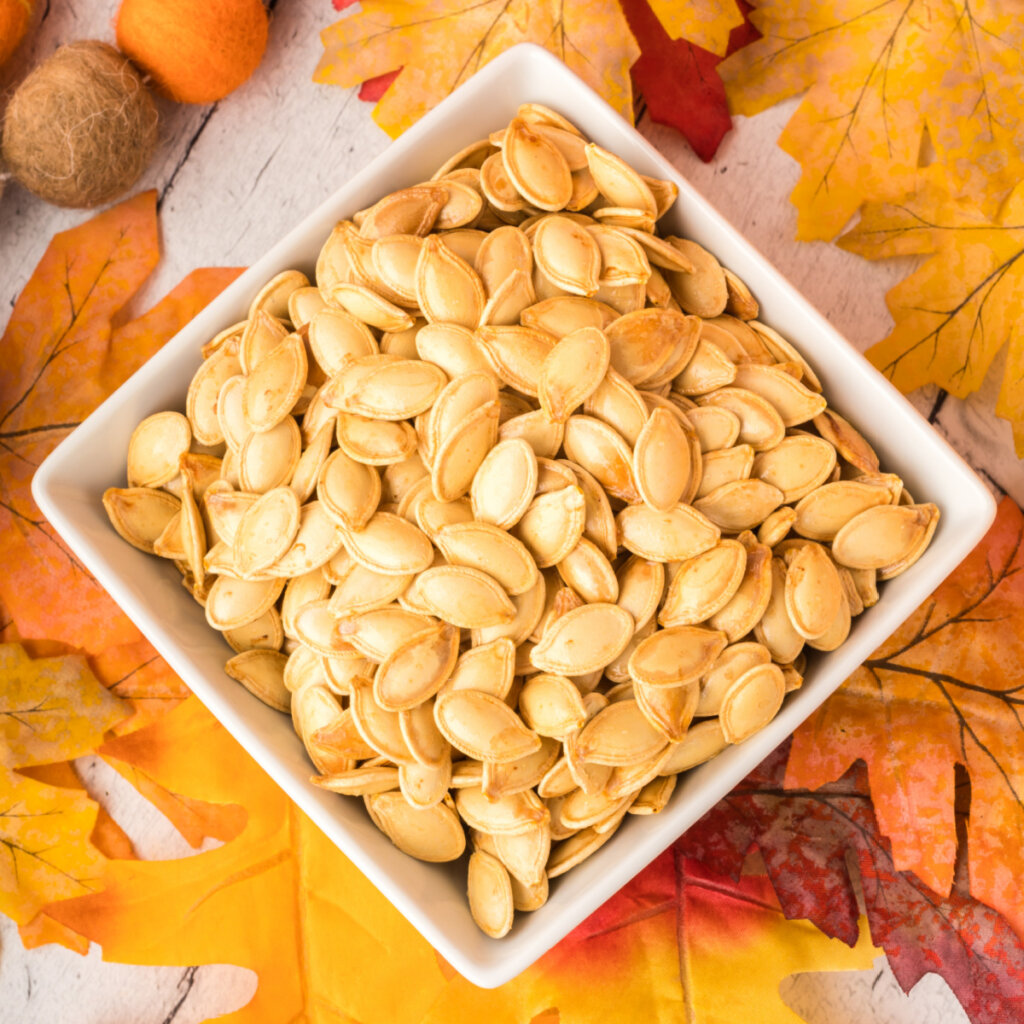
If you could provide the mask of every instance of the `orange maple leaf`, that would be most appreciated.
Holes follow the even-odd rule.
[[[505,49],[522,42],[535,42],[555,54],[631,122],[634,113],[629,69],[641,53],[616,0],[427,0],[414,4],[393,0],[364,0],[359,11],[347,16],[321,32],[324,51],[313,80],[348,88],[401,67],[400,73],[374,109],[374,120],[394,138]]]
[[[866,352],[868,358],[904,392],[933,382],[961,399],[981,386],[999,350],[1008,349],[1002,385],[995,412],[1011,422],[1018,456],[1024,456],[1024,337],[1020,325],[1024,309],[1024,183],[1013,190],[994,219],[990,219],[973,202],[952,194],[941,174],[931,167],[920,175],[918,189],[898,203],[866,205],[858,225],[839,240],[840,246],[870,259],[922,253],[931,257],[887,294],[886,301],[896,325],[889,335]]]
[[[453,1024],[486,1019],[497,1024],[521,1024],[557,1006],[562,1022],[601,1020],[616,1024],[679,1017],[709,1023],[742,1018],[770,1022],[794,1019],[777,995],[779,978],[796,971],[864,968],[875,954],[864,928],[855,950],[826,937],[806,921],[786,921],[766,877],[750,877],[727,894],[695,863],[674,864],[671,853],[633,882],[611,917],[596,916],[522,976],[495,991],[480,990],[454,973],[359,871],[299,811],[194,698],[151,726],[107,743],[100,752],[128,763],[169,789],[213,802],[237,801],[248,816],[243,832],[220,847],[177,862],[110,861],[103,892],[50,905],[47,912],[63,925],[101,944],[105,960],[152,964],[227,962],[257,970],[260,984],[250,1005],[222,1019],[240,1024],[277,1024],[281,1021],[357,1020],[370,1024]],[[726,978],[744,977],[742,992]]]
[[[1019,101],[1024,85],[1024,22],[1012,5],[992,0],[826,0],[764,0],[750,16],[763,38],[737,52],[719,66],[735,114],[752,115],[794,95],[806,94],[779,139],[780,147],[800,162],[803,174],[791,197],[798,210],[799,239],[834,238],[864,201],[891,201],[911,191],[926,128],[945,174],[976,196],[996,204],[1024,174],[1024,108]]]
[[[1024,513],[1007,497],[1000,505],[996,521],[981,544],[914,614],[795,734],[785,786],[813,788],[840,778],[857,758],[866,761],[875,811],[881,830],[891,839],[896,869],[914,871],[933,890],[946,896],[953,881],[956,851],[954,766],[963,764],[970,776],[972,794],[968,826],[970,893],[1002,914],[1024,936],[1024,730]]]
[[[76,560],[41,515],[30,495],[30,479],[43,459],[63,437],[241,272],[236,267],[195,270],[147,313],[115,329],[112,323],[151,272],[159,257],[155,192],[145,192],[110,208],[77,227],[55,236],[19,297],[1,341],[5,369],[0,381],[0,554],[5,568],[0,580],[3,638],[31,641],[34,654],[52,654],[74,648],[95,656],[94,669],[117,692],[141,702],[136,708],[150,714],[188,692],[144,640],[135,627]]]

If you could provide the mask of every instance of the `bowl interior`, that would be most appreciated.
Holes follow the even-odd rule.
[[[193,690],[256,759],[459,972],[480,986],[497,986],[526,968],[648,863],[788,735],[888,635],[955,566],[983,534],[994,513],[994,502],[974,474],[897,392],[708,205],[642,137],[556,59],[537,47],[522,45],[496,59],[391,146],[245,273],[59,446],[37,475],[33,488],[41,508],[75,552]],[[174,566],[131,549],[109,528],[100,500],[105,487],[124,484],[127,441],[137,422],[158,409],[183,409],[186,388],[199,363],[199,345],[242,316],[262,283],[284,268],[297,267],[312,277],[317,254],[333,224],[390,191],[426,179],[453,152],[503,125],[524,101],[544,102],[572,119],[586,135],[645,173],[677,182],[680,198],[662,228],[697,240],[746,281],[762,305],[761,318],[787,336],[815,366],[831,404],[853,421],[876,447],[885,469],[901,474],[916,499],[937,502],[943,515],[931,548],[913,569],[885,586],[882,601],[857,619],[849,640],[839,651],[815,659],[802,690],[790,695],[779,717],[758,735],[682,777],[668,808],[659,816],[627,818],[618,837],[553,885],[549,902],[534,914],[520,914],[511,935],[500,941],[489,940],[472,924],[465,897],[465,864],[425,865],[400,854],[371,824],[360,803],[317,790],[308,781],[312,768],[287,718],[263,706],[221,671],[230,651],[206,623],[201,609],[183,592]]]

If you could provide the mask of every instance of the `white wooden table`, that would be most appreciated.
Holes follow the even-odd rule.
[[[248,265],[390,142],[354,92],[314,84],[311,77],[321,52],[318,32],[339,17],[328,0],[284,0],[274,3],[268,53],[252,80],[220,103],[199,108],[159,101],[163,141],[140,186],[158,189],[163,253],[162,261],[133,306],[136,313],[148,308],[187,273],[200,265]],[[884,336],[891,326],[883,295],[915,265],[909,258],[875,265],[824,243],[794,243],[795,216],[787,198],[798,177],[797,165],[773,145],[795,104],[788,103],[750,120],[740,118],[712,164],[701,164],[675,132],[641,117],[640,129],[861,351]],[[103,963],[96,947],[84,958],[52,946],[26,953],[11,922],[0,915],[0,1019],[25,1024],[192,1023],[239,1008],[251,997],[257,979],[250,971],[230,966],[132,967]],[[806,975],[784,980],[781,991],[794,1010],[813,1023],[960,1024],[968,1020],[942,980],[930,975],[904,997],[881,957],[873,970],[859,973]],[[1024,469],[1013,453],[1009,427],[991,413],[1001,368],[997,365],[981,392],[964,403],[927,389],[913,397],[916,405],[999,493],[1024,503]],[[3,323],[53,233],[83,222],[87,214],[49,207],[13,184],[0,196],[0,305]],[[91,794],[108,806],[144,858],[184,857],[194,854],[169,823],[122,779],[93,757],[79,762]],[[111,39],[115,0],[102,4],[45,4],[37,13],[38,26],[0,74],[0,96],[61,44],[85,38]]]

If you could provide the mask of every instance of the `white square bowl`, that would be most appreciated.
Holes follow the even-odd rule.
[[[480,987],[497,987],[527,968],[666,848],[795,729],[945,578],[980,539],[995,515],[994,500],[979,479],[912,407],[789,283],[706,202],[648,142],[554,57],[538,47],[523,44],[497,58],[414,126],[259,260],[103,404],[54,451],[35,476],[32,489],[40,508],[72,549],[193,691],[272,777],[458,971]],[[857,619],[846,645],[813,661],[802,689],[790,695],[778,717],[762,732],[682,777],[668,808],[658,816],[628,817],[614,840],[553,885],[549,902],[535,913],[519,915],[513,931],[499,942],[485,937],[471,920],[465,895],[465,864],[427,865],[402,855],[370,822],[360,801],[342,799],[309,784],[312,767],[287,718],[258,702],[222,671],[228,649],[181,586],[174,567],[131,548],[110,528],[100,501],[106,487],[124,484],[127,443],[136,423],[157,410],[183,408],[187,386],[199,363],[199,346],[225,326],[242,319],[259,286],[284,268],[299,267],[312,274],[319,248],[335,223],[390,191],[423,180],[452,153],[504,124],[524,101],[538,101],[566,114],[585,134],[644,173],[675,181],[680,199],[663,224],[701,243],[745,280],[761,303],[761,318],[790,338],[815,366],[830,402],[852,419],[878,451],[884,468],[900,474],[917,500],[936,502],[943,515],[931,547],[912,569],[884,586],[880,602]]]

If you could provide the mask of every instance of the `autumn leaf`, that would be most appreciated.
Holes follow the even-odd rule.
[[[22,647],[14,644],[0,645],[0,910],[21,924],[29,923],[45,904],[97,889],[105,858],[93,842],[100,807],[85,793],[67,762],[99,745],[108,729],[131,713],[129,706],[108,692],[81,656],[32,659]],[[45,764],[33,777],[14,769]],[[114,834],[105,823],[103,837],[111,840]]]
[[[1013,191],[992,221],[972,202],[952,194],[941,177],[930,167],[913,194],[897,203],[867,205],[858,224],[838,241],[840,246],[870,259],[911,254],[927,254],[930,258],[887,294],[887,304],[896,324],[889,335],[866,352],[869,359],[905,393],[932,382],[961,398],[980,388],[998,351],[1006,347],[1007,359],[995,412],[1011,422],[1018,455],[1024,457],[1024,336],[1019,325],[1024,311],[1024,182]]]
[[[102,945],[106,960],[146,964],[227,962],[257,970],[260,980],[252,1003],[225,1019],[236,1024],[290,1020],[358,1020],[367,1024],[451,1024],[486,1019],[496,1024],[519,1024],[555,1006],[562,1022],[676,1019],[687,1009],[698,1024],[748,1019],[768,1022],[797,1020],[777,996],[779,978],[795,971],[863,968],[875,954],[865,937],[853,951],[804,922],[787,922],[765,877],[743,877],[737,883],[678,854],[665,854],[527,973],[495,991],[480,990],[455,974],[387,901],[289,801],[194,698],[152,725],[102,747],[172,791],[214,803],[238,802],[248,814],[244,830],[223,846],[177,862],[111,862],[104,892],[51,905],[47,910],[57,922]],[[741,991],[726,981],[739,975],[746,979]]]
[[[113,323],[156,264],[158,257],[155,193],[147,192],[128,200],[55,237],[18,298],[2,339],[6,373],[0,379],[0,556],[5,567],[0,582],[4,637],[29,643],[35,655],[78,649],[94,656],[93,668],[114,692],[137,701],[138,723],[188,692],[131,623],[62,543],[31,499],[30,480],[37,467],[57,443],[231,281],[240,271],[234,267],[196,270],[144,315],[114,328]]]
[[[325,51],[314,74],[314,81],[349,88],[401,67],[401,72],[375,108],[373,118],[391,137],[396,137],[474,73],[506,49],[521,42],[535,42],[552,52],[628,119],[632,120],[632,94],[629,69],[640,53],[616,0],[425,0],[417,5],[394,0],[364,0],[361,9],[322,31],[321,36]]]
[[[94,676],[84,658],[75,656],[32,660],[19,645],[0,645],[0,760],[13,767],[64,761],[89,751],[102,742],[105,732],[131,712],[128,706],[109,692]]]
[[[900,986],[907,992],[928,972],[940,973],[975,1024],[1002,1024],[1011,1005],[1024,1012],[1024,945],[1004,917],[967,894],[966,856],[957,858],[957,880],[950,895],[938,898],[913,873],[896,869],[888,841],[881,835],[870,801],[867,772],[861,764],[852,768],[838,781],[812,790],[783,788],[790,745],[787,741],[682,837],[678,846],[690,856],[738,878],[755,843],[786,917],[807,918],[825,933],[852,943],[861,935],[856,892],[862,892],[872,941],[883,948]]]
[[[995,523],[981,543],[900,629],[796,732],[785,781],[787,788],[813,789],[840,778],[857,759],[864,760],[879,828],[891,843],[894,869],[913,872],[934,892],[944,897],[951,891],[958,846],[954,810],[955,766],[963,765],[970,776],[972,798],[966,834],[971,895],[1000,912],[1024,938],[1024,724],[1020,715],[1024,699],[1024,515],[1008,497],[1000,505]]]
[[[752,115],[788,98],[806,94],[779,139],[779,146],[801,163],[802,175],[791,197],[798,210],[799,239],[832,239],[864,202],[892,202],[912,190],[925,130],[934,146],[937,161],[951,180],[974,196],[996,204],[1024,175],[1024,22],[1015,6],[998,0],[828,0],[764,0],[750,17],[764,38],[727,59],[720,67],[734,113]]]
[[[744,25],[744,15],[735,0],[698,0],[694,2],[680,3],[675,0],[649,0],[650,7],[671,39],[689,41],[701,49],[723,57],[729,48],[731,31]]]
[[[622,8],[641,49],[641,55],[632,68],[633,83],[645,101],[648,112],[654,121],[674,127],[682,133],[698,156],[707,162],[712,159],[723,137],[733,127],[724,87],[716,71],[722,57],[686,39],[672,39],[647,0],[621,0]],[[757,34],[741,16],[741,26],[733,30],[728,39],[728,52],[733,52],[757,38]],[[673,10],[689,12],[700,8],[686,4],[672,6]],[[748,12],[751,8],[740,0],[743,10]]]

